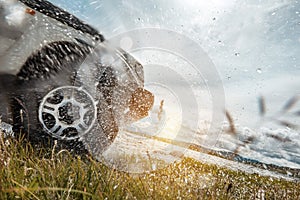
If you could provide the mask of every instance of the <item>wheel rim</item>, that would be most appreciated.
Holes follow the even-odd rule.
[[[39,107],[39,120],[42,125],[44,130],[54,137],[61,139],[70,140],[78,138],[90,131],[94,125],[97,117],[97,104],[89,93],[81,87],[69,86],[62,86],[50,91],[43,99]]]

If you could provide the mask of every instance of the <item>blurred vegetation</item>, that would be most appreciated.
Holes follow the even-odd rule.
[[[300,183],[277,179],[270,177],[264,177],[254,174],[249,174],[239,171],[233,171],[213,165],[207,165],[189,158],[185,158],[161,170],[139,174],[130,174],[114,170],[107,167],[103,164],[96,161],[88,155],[76,156],[65,150],[57,151],[50,149],[35,149],[29,144],[20,139],[4,139],[1,135],[0,140],[0,199],[300,199]]]

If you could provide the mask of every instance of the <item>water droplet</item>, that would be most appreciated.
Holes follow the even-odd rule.
[[[257,68],[256,72],[257,70],[257,73],[261,74],[262,73],[262,69],[261,68]]]
[[[152,170],[156,170],[157,169],[155,164],[152,164]]]
[[[132,48],[133,44],[133,42],[131,38],[129,37],[125,37],[121,39],[120,43],[120,47],[124,49],[125,50],[130,50]]]

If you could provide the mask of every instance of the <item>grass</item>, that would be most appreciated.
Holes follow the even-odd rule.
[[[87,155],[75,156],[65,150],[57,152],[51,149],[45,149],[37,150],[23,140],[9,139],[4,140],[1,136],[0,141],[0,199],[110,199],[252,199],[264,197],[266,199],[300,199],[300,183],[277,179],[269,177],[262,177],[258,175],[234,171],[212,165],[207,165],[189,158],[184,159],[158,171],[135,175],[117,171],[109,168]]]

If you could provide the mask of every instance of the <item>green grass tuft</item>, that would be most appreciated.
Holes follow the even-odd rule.
[[[0,199],[110,199],[252,199],[264,197],[266,199],[300,199],[300,183],[277,179],[269,177],[264,177],[254,174],[247,174],[243,172],[237,172],[211,165],[203,164],[192,159],[186,158],[167,167],[161,170],[138,175],[133,175],[111,169],[99,162],[88,156],[75,156],[64,150],[57,152],[50,149],[36,150],[29,144],[22,140],[10,139],[4,140],[1,136],[0,141]]]

